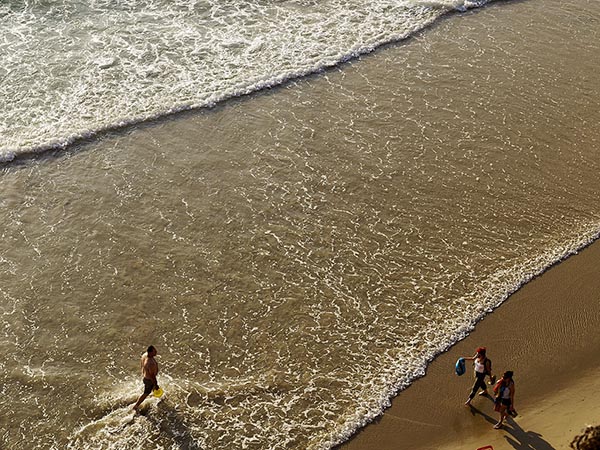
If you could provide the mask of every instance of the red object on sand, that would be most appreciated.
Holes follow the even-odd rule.
[[[493,447],[489,445],[487,446],[478,448],[477,450],[493,450]]]

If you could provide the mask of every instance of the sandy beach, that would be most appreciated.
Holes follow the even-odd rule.
[[[431,363],[425,376],[395,398],[391,406],[379,420],[365,428],[341,448],[350,450],[449,449],[476,449],[491,445],[494,450],[515,449],[568,449],[570,441],[587,425],[600,424],[600,403],[596,400],[600,388],[600,379],[597,375],[600,364],[600,336],[597,330],[600,325],[600,278],[597,273],[600,257],[600,242],[596,242],[579,253],[556,265],[517,291],[504,304],[478,324],[474,332]],[[515,406],[519,414],[515,419],[509,419],[504,428],[498,431],[492,428],[497,419],[490,397],[475,397],[472,409],[463,406],[473,379],[470,372],[459,378],[453,372],[454,361],[461,356],[471,355],[479,344],[487,346],[489,356],[493,361],[493,371],[499,375],[505,370],[514,370],[516,386]]]
[[[18,138],[26,140],[58,124],[76,134],[80,118],[85,130],[98,130],[94,108],[125,126],[61,150],[3,165],[0,180],[0,313],[3,317],[0,344],[0,449],[116,449],[323,450],[343,442],[341,449],[379,450],[398,449],[565,449],[586,424],[600,424],[598,401],[600,240],[569,259],[562,260],[600,234],[600,75],[596,62],[600,53],[600,3],[596,0],[491,1],[486,7],[465,10],[456,2],[290,2],[201,1],[196,9],[163,0],[117,6],[98,1],[97,28],[85,1],[0,6],[0,16],[11,17],[3,44],[15,72],[0,64],[19,85],[8,83],[10,112],[27,126]],[[472,408],[463,406],[473,382],[472,369],[459,378],[453,371],[457,357],[472,355],[478,346],[487,346],[494,372],[515,371],[517,417],[498,432],[491,397],[475,397]],[[204,108],[138,124],[136,109],[149,105],[173,112],[195,100],[183,89],[207,98],[236,78],[241,86],[262,87],[246,61],[273,63],[263,76],[288,83]],[[157,347],[163,398],[147,400],[134,421],[131,410],[142,390],[138,358],[150,344]],[[307,67],[322,67],[324,55],[344,56],[339,39],[347,31],[346,49],[375,37],[388,45],[307,77],[296,78]],[[48,97],[67,101],[64,114],[36,94],[43,85]],[[272,53],[273,33],[280,35],[281,53]],[[212,82],[202,67],[214,55]],[[243,31],[249,33],[246,44],[231,39]],[[289,73],[280,57],[290,58],[296,69]],[[55,59],[57,72],[44,68],[49,56]],[[196,24],[215,33],[207,42]],[[157,37],[157,21],[170,16]],[[113,45],[118,58],[104,59]],[[394,43],[403,29],[410,38]],[[35,71],[21,63],[26,55]],[[91,82],[84,98],[82,81]]]

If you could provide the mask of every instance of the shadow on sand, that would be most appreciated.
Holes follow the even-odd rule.
[[[509,417],[505,419],[504,424],[500,432],[504,431],[507,443],[517,450],[556,450],[553,446],[543,439],[541,435],[533,431],[526,431],[522,429],[514,419],[509,416]],[[489,415],[471,405],[470,408],[472,414],[481,416],[492,425],[497,424],[498,418]]]

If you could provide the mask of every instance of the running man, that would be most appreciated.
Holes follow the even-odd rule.
[[[157,352],[156,348],[151,345],[148,348],[146,353],[142,355],[141,362],[141,369],[144,386],[144,391],[133,408],[135,413],[139,412],[139,407],[140,405],[152,391],[159,388],[156,377],[159,371],[158,364],[155,359]]]

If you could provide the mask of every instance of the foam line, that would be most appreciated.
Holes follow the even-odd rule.
[[[326,70],[373,51],[383,45],[407,39],[448,12],[483,6],[489,1],[452,0],[448,1],[408,1],[389,13],[390,6],[384,1],[365,12],[372,22],[366,22],[365,30],[346,36],[347,41],[336,42],[336,26],[348,33],[356,27],[352,22],[359,20],[351,10],[329,19],[323,11],[311,13],[318,25],[304,24],[283,32],[272,17],[260,25],[268,29],[246,35],[244,25],[232,26],[227,20],[241,18],[252,24],[255,17],[247,17],[236,11],[223,13],[213,4],[211,23],[224,27],[205,36],[195,36],[204,33],[203,27],[174,29],[169,28],[179,18],[191,19],[180,11],[173,12],[172,22],[158,24],[174,34],[168,39],[185,41],[206,37],[219,54],[206,55],[206,46],[191,46],[169,60],[164,57],[176,43],[166,41],[161,49],[149,39],[134,42],[125,30],[122,35],[95,36],[91,27],[82,19],[91,35],[80,56],[74,53],[62,62],[80,71],[76,75],[60,74],[56,80],[52,75],[61,61],[38,67],[38,60],[46,60],[62,48],[69,48],[80,44],[71,40],[78,23],[60,22],[56,24],[57,42],[43,51],[49,54],[28,55],[31,61],[28,71],[36,75],[22,83],[36,86],[23,86],[25,100],[12,102],[11,97],[18,98],[8,87],[20,78],[14,72],[19,70],[19,51],[27,55],[32,51],[25,42],[32,39],[26,33],[36,34],[35,29],[12,30],[4,45],[0,42],[0,53],[6,54],[0,61],[5,73],[0,72],[0,77],[9,81],[5,85],[8,104],[15,103],[13,113],[4,118],[0,115],[0,129],[6,137],[0,145],[0,164],[52,150],[59,150],[106,133],[146,122],[153,121],[182,112],[212,107],[224,101],[280,85],[288,81]],[[123,11],[124,17],[115,18],[106,12],[104,20],[118,23],[136,20],[141,12]],[[167,96],[160,97],[162,91],[154,81],[173,91],[174,104],[166,107]],[[324,28],[333,30],[311,40],[303,36]],[[288,12],[284,25],[292,28],[297,13]],[[137,86],[130,99],[123,87],[129,84]],[[270,65],[261,74],[254,65],[262,66],[261,57]],[[46,20],[55,21],[52,10],[39,15]],[[281,11],[268,9],[258,13],[282,15]],[[198,79],[198,70],[216,78]],[[105,54],[97,48],[108,45],[112,54]],[[285,66],[279,66],[277,61],[283,56],[287,61]],[[16,12],[5,10],[3,18],[9,18]],[[66,89],[60,95],[47,89]],[[181,79],[173,72],[183,72],[188,76]],[[270,54],[263,49],[271,46],[277,47]],[[402,15],[392,21],[386,14]],[[160,19],[153,17],[148,20],[150,25]],[[370,25],[379,26],[377,30],[366,29]],[[294,45],[287,45],[285,40],[295,40]],[[42,98],[42,104],[36,104],[36,96]],[[188,92],[198,92],[191,99]],[[38,89],[42,89],[34,95],[31,89]],[[136,96],[149,96],[139,101]],[[136,33],[141,34],[147,30],[143,28]],[[231,34],[238,34],[239,38],[233,39]],[[226,53],[230,59],[220,59]],[[194,68],[194,63],[206,65]]]

